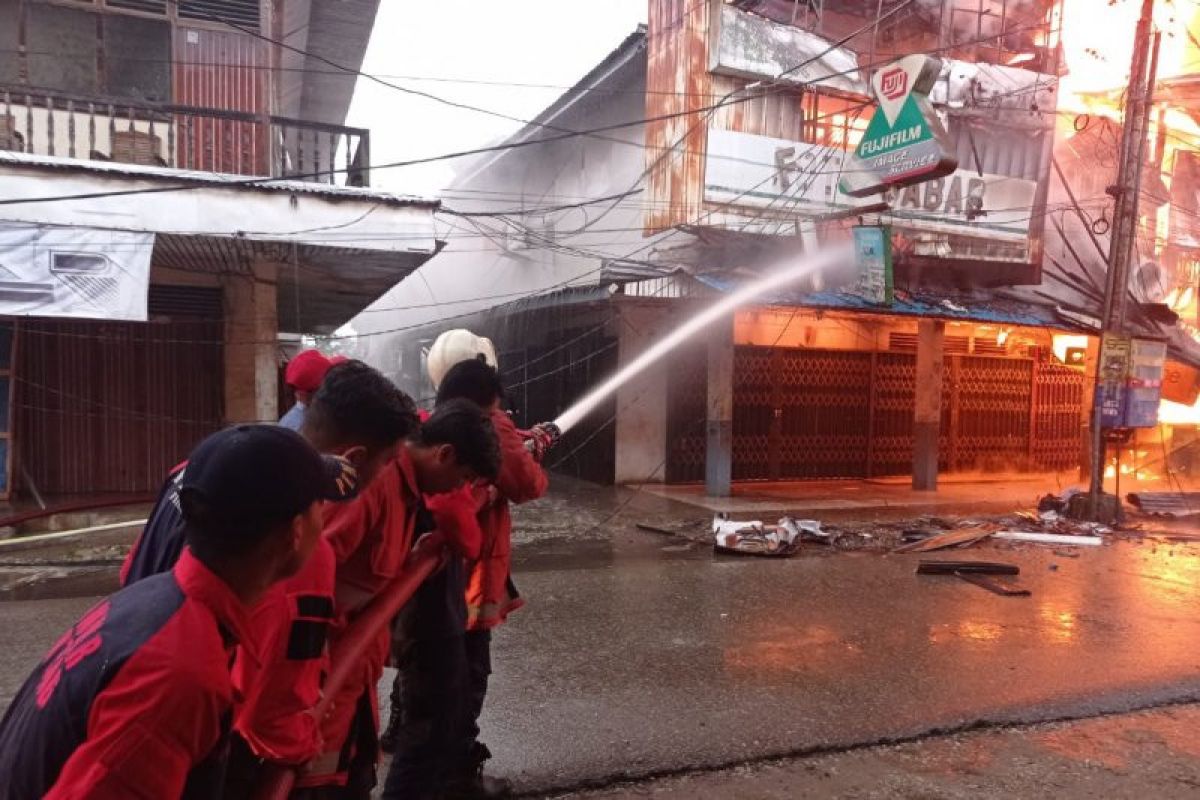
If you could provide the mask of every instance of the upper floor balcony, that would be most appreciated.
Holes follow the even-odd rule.
[[[294,179],[336,185],[369,186],[370,136],[367,129],[255,113],[189,106],[108,99],[0,84],[0,149],[39,155],[165,167],[196,171]]]

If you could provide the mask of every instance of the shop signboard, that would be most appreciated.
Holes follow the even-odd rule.
[[[909,55],[884,67],[873,76],[871,83],[878,106],[850,161],[849,170],[839,179],[843,193],[858,197],[875,194],[891,187],[913,184],[950,174],[958,167],[953,146],[927,97],[941,72],[942,60],[924,55]]]
[[[1100,360],[1100,379],[1097,386],[1096,402],[1100,409],[1102,428],[1152,428],[1158,425],[1158,409],[1161,402],[1166,351],[1165,342],[1105,334],[1102,340]]]
[[[854,292],[874,303],[883,305],[890,304],[893,300],[893,274],[891,236],[890,226],[854,226],[853,233],[856,265],[858,268],[859,280]]]

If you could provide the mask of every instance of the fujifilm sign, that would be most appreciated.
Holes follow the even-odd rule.
[[[872,155],[876,153],[887,152],[899,145],[905,144],[919,140],[923,134],[923,128],[918,125],[905,130],[897,131],[877,139],[865,140],[864,146],[858,151],[865,155]]]
[[[940,73],[941,60],[922,55],[912,55],[901,59],[880,70],[871,80],[878,107],[840,181],[840,189],[845,194],[860,197],[944,176],[953,172],[958,167],[945,131],[929,103],[927,95]]]

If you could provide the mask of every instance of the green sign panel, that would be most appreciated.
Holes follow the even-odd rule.
[[[883,68],[871,79],[878,106],[840,183],[841,191],[852,196],[865,196],[881,192],[889,188],[922,182],[952,173],[957,167],[952,146],[941,123],[929,103],[927,95],[941,70],[941,60],[921,55],[907,56]]]
[[[891,230],[890,226],[854,226],[852,230],[855,252],[855,259],[859,272],[859,280],[854,292],[874,303],[889,306],[893,300],[893,275]]]

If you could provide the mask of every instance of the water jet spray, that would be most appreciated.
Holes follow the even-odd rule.
[[[782,287],[818,270],[853,261],[853,250],[849,245],[830,247],[808,256],[803,256],[794,263],[776,268],[759,278],[741,287],[687,321],[653,345],[555,418],[551,424],[564,433],[573,427],[613,392],[699,331],[748,302],[767,292]]]

